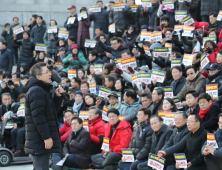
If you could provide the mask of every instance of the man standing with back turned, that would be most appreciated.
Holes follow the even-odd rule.
[[[51,89],[51,71],[47,69],[46,63],[41,63],[41,62],[34,65],[30,70],[30,78],[25,87],[26,91],[25,113],[26,135],[25,150],[26,154],[33,154],[33,162],[35,170],[48,170],[49,168],[48,162],[50,153],[58,153],[62,152],[62,147],[58,130],[57,119],[57,114],[56,116],[57,111],[61,105],[62,99],[61,94],[65,91],[59,86],[55,91],[54,99],[52,98]]]

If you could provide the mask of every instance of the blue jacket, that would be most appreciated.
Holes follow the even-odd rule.
[[[12,71],[13,61],[13,55],[12,51],[6,48],[7,49],[1,50],[0,51],[0,69],[11,72]]]
[[[46,31],[46,27],[43,25],[39,26],[37,25],[33,27],[31,33],[30,38],[32,42],[37,43],[44,43],[44,42],[43,38]]]

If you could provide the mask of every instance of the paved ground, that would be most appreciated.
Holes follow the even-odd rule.
[[[7,167],[0,167],[1,170],[33,170],[33,165],[31,164],[20,164],[16,165],[11,165]]]

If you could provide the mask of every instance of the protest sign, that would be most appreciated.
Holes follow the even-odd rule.
[[[104,137],[103,139],[103,143],[101,149],[107,152],[109,152],[109,138]]]
[[[172,98],[173,96],[173,87],[171,86],[165,86],[163,87],[165,94],[164,92],[164,97],[167,98]]]
[[[183,36],[193,37],[193,35],[192,31],[195,30],[195,27],[189,26],[184,25],[183,30],[185,31],[182,33],[182,37]]]
[[[42,43],[36,43],[35,47],[35,51],[46,51],[46,45]]]
[[[75,76],[76,78],[76,70],[74,69],[68,69],[68,77],[71,81]]]
[[[137,79],[139,84],[143,83],[147,84],[151,84],[151,74],[149,73],[138,73],[137,75]]]
[[[90,93],[96,94],[96,83],[90,83],[89,86]]]
[[[203,68],[204,69],[210,62],[208,58],[206,53],[203,53],[201,56],[201,61],[200,59],[201,63],[201,68]]]
[[[97,5],[91,5],[90,7],[90,11],[93,12],[101,12],[101,8],[99,4],[95,4]]]
[[[153,56],[156,57],[168,57],[169,53],[169,49],[165,47],[161,48],[154,48],[153,52]]]
[[[151,34],[151,38],[153,42],[159,42],[162,38],[162,32],[161,31],[159,32],[154,32]]]
[[[175,13],[175,20],[178,21],[182,20],[183,18],[187,16],[187,11],[183,10],[176,10]]]
[[[83,128],[84,128],[88,131],[89,131],[88,122],[88,120],[83,120]]]
[[[148,164],[146,164],[152,168],[156,169],[157,170],[163,170],[164,166],[165,160],[164,158],[158,158],[158,156],[154,154],[150,153],[149,152]]]
[[[111,90],[108,88],[102,86],[99,88],[99,92],[98,96],[105,98],[107,98]]]
[[[88,15],[87,17],[87,12],[85,11],[78,14],[78,21],[81,21],[83,19],[87,19]]]
[[[184,107],[180,104],[182,104],[180,98],[179,97],[175,97],[174,99],[173,97],[173,100],[177,108],[178,109],[182,109]]]
[[[218,97],[218,85],[216,84],[208,84],[210,85],[206,85],[206,94],[207,92],[210,96],[217,97]]]
[[[68,22],[67,20],[67,25],[72,24],[75,22],[76,17],[69,17]]]
[[[23,27],[20,25],[16,25],[18,26],[14,26],[12,29],[14,34],[16,34],[16,35],[20,33],[24,32]]]
[[[109,109],[108,107],[104,106],[103,109],[102,116],[102,120],[109,122],[107,121],[109,121],[107,115],[107,113]]]
[[[69,33],[69,31],[59,30],[58,37],[61,38],[68,39]]]
[[[127,162],[134,162],[134,157],[132,149],[122,149],[122,156],[126,163]]]
[[[151,37],[152,33],[147,31],[141,31],[140,37],[140,41],[146,41],[150,42],[151,41]]]
[[[213,133],[207,133],[207,145],[214,147],[216,150],[218,147],[218,145],[216,141],[215,137]]]
[[[152,70],[151,73],[151,78],[152,80],[156,80],[158,82],[163,83],[165,76],[166,72],[164,71],[156,70]]]
[[[146,7],[147,7],[147,8],[152,6],[151,0],[141,0],[142,5]]]
[[[164,6],[165,7],[161,10],[174,9],[174,0],[164,0],[166,1],[162,1],[162,3]]]
[[[187,15],[187,16],[183,18],[183,22],[185,26],[189,26],[195,23],[195,22],[191,15]]]
[[[174,157],[176,161],[176,164],[180,165],[179,166],[179,168],[185,168],[186,170],[187,166],[187,162],[186,155],[183,153],[174,153]]]
[[[183,64],[186,66],[192,66],[193,59],[193,55],[191,54],[184,54],[183,60]]]
[[[113,10],[116,11],[123,11],[124,7],[125,9],[125,4],[123,3],[115,3],[113,7]]]
[[[85,39],[85,42],[84,47],[89,48],[95,48],[97,42],[95,41],[97,40]]]
[[[182,63],[180,58],[175,58],[177,59],[171,59],[171,68],[175,67],[176,66],[181,66]]]
[[[110,26],[109,24],[109,32],[111,33],[115,33],[115,24],[111,24]]]
[[[88,117],[89,111],[80,111],[79,114],[79,118],[81,118],[83,120],[88,120]]]

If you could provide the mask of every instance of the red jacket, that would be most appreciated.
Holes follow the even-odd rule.
[[[208,60],[209,58],[210,63],[217,63],[216,58],[218,51],[218,49],[216,48],[214,48],[212,53],[208,55]]]
[[[91,139],[92,142],[98,145],[102,143],[104,141],[102,141],[105,134],[105,124],[101,118],[94,120],[88,122],[89,131]]]
[[[60,129],[59,127],[59,132],[61,136],[60,138],[62,142],[65,142],[69,136],[69,134],[72,130],[71,126],[65,121],[64,120],[64,124]]]
[[[204,26],[204,30],[207,30],[209,24],[206,22],[199,22],[195,21],[195,30],[198,29],[203,30],[203,26]]]
[[[130,147],[129,146],[130,140],[131,140],[132,132],[131,128],[130,123],[124,120],[121,120],[119,124],[113,134],[109,144],[109,148],[114,152],[118,153],[122,155],[122,153],[121,149]],[[111,131],[111,124],[107,123],[105,126],[105,137],[108,139]]]

